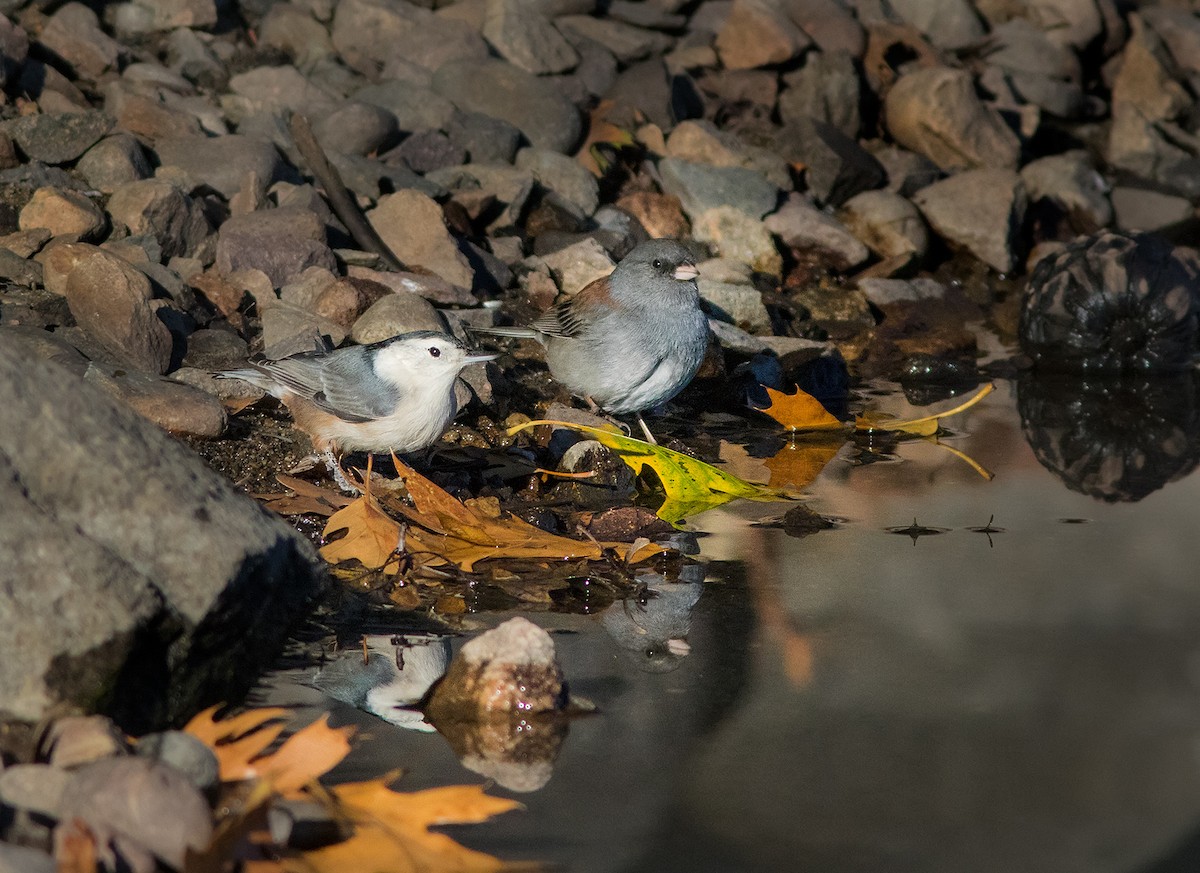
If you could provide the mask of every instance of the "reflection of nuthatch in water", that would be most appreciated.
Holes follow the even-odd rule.
[[[398,726],[423,731],[434,730],[420,711],[410,708],[422,700],[429,689],[445,672],[450,658],[450,638],[408,637],[385,635],[367,635],[364,639],[366,646],[366,663],[362,649],[345,649],[333,660],[321,667],[312,679],[311,684],[332,698],[362,709]]]
[[[691,611],[704,589],[701,583],[669,582],[657,574],[650,573],[637,577],[644,587],[640,595],[612,604],[601,616],[602,625],[616,643],[646,672],[664,673],[674,670],[691,651],[686,638],[690,630]]]
[[[348,451],[405,453],[427,448],[440,437],[458,410],[453,385],[463,367],[493,359],[496,355],[471,355],[463,344],[450,335],[432,331],[414,331],[369,345],[302,353],[278,360],[250,361],[249,368],[223,372],[219,376],[247,381],[282,401],[292,413],[297,426],[308,434],[342,488],[353,491],[342,475],[334,453]]]

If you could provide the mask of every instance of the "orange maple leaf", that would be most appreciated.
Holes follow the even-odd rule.
[[[843,423],[827,411],[816,398],[795,386],[795,392],[791,395],[764,386],[771,404],[760,411],[792,430],[830,430],[844,428]]]

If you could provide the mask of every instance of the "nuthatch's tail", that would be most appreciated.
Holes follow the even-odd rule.
[[[273,396],[279,397],[280,384],[268,374],[256,369],[245,368],[234,370],[220,371],[213,373],[214,378],[233,379],[239,379],[267,392]]]

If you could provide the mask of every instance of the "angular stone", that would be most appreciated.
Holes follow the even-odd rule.
[[[79,160],[76,167],[91,187],[110,194],[122,185],[150,177],[153,173],[144,151],[135,137],[128,134],[120,133],[103,139],[91,147]]]
[[[384,340],[402,333],[418,330],[429,330],[446,331],[445,323],[431,304],[422,297],[407,291],[398,291],[381,298],[363,313],[354,324],[349,334],[356,343],[367,344]]]
[[[488,44],[480,33],[481,26],[441,15],[434,15],[426,19],[418,21],[410,28],[396,37],[392,44],[391,55],[385,64],[381,75],[383,79],[396,77],[395,68],[400,64],[418,66],[431,73],[446,63],[455,60],[483,60],[491,55]]]
[[[788,0],[785,7],[790,19],[815,42],[823,53],[844,53],[854,58],[861,58],[866,45],[866,37],[862,26],[848,7],[838,0]]]
[[[219,437],[225,429],[226,417],[224,408],[216,398],[193,387],[164,378],[135,371],[102,367],[93,363],[85,373],[85,380],[132,408],[142,416],[172,435],[211,438]]]
[[[1111,203],[1117,228],[1129,232],[1148,232],[1163,231],[1195,220],[1195,209],[1192,203],[1186,198],[1153,190],[1116,185],[1111,192]]]
[[[517,153],[516,167],[531,173],[542,186],[560,195],[580,210],[584,216],[592,216],[599,204],[599,188],[595,177],[576,160],[560,153],[544,149],[526,148]]]
[[[386,156],[389,161],[397,157],[402,158],[405,164],[418,173],[426,173],[447,167],[463,164],[467,158],[466,150],[453,142],[445,134],[435,130],[427,130],[417,132],[408,137],[395,149]]]
[[[986,30],[969,0],[889,0],[893,9],[906,21],[922,33],[937,47],[951,50],[963,49],[976,44],[985,36]]]
[[[482,34],[499,55],[518,68],[535,75],[566,72],[579,63],[579,55],[553,24],[523,0],[487,0]]]
[[[101,111],[46,114],[20,117],[0,125],[0,129],[9,135],[29,158],[49,164],[63,164],[78,158],[105,135],[113,127],[114,119]]]
[[[1016,168],[1021,145],[1017,137],[996,112],[983,104],[976,95],[972,76],[966,71],[937,67],[907,73],[896,82],[885,99],[885,110],[888,129],[898,143],[926,156],[940,167],[947,170],[980,167]]]
[[[782,257],[776,248],[770,232],[762,222],[733,207],[721,206],[704,212],[697,216],[693,223],[693,234],[697,240],[711,245],[723,259],[733,259],[749,265],[752,270],[778,278],[782,277]]]
[[[543,256],[543,260],[549,269],[559,288],[564,294],[573,295],[595,280],[609,275],[615,267],[615,263],[606,251],[593,239],[589,238],[575,244]]]
[[[161,165],[159,173],[170,170],[170,175],[191,188],[206,185],[231,199],[241,189],[248,174],[253,174],[264,188],[277,180],[283,166],[279,153],[271,142],[263,139],[234,134],[224,136],[175,138],[160,141],[154,146]]]
[[[658,163],[665,192],[678,197],[685,213],[693,219],[704,211],[721,206],[732,206],[758,219],[776,208],[779,189],[758,172],[740,167],[713,167],[673,158],[665,158]]]
[[[430,13],[406,2],[388,2],[384,0],[342,0],[336,4],[331,30],[332,42],[343,61],[353,69],[373,79],[390,56],[395,43],[418,22],[428,17]]]
[[[556,22],[558,26],[595,42],[607,49],[623,65],[654,55],[660,55],[671,48],[673,40],[663,34],[610,19],[604,19],[591,16],[570,15],[561,17]],[[626,3],[627,8],[637,5],[632,3]]]
[[[728,69],[743,69],[787,63],[797,57],[811,44],[811,40],[770,0],[734,0],[730,14],[717,34],[716,47],[722,63]]]
[[[802,163],[805,168],[805,178],[809,191],[823,203],[839,205],[854,194],[881,186],[885,182],[886,175],[881,165],[855,141],[830,124],[811,118],[802,118],[778,130],[775,137],[780,153],[792,161]]]
[[[19,227],[24,231],[42,227],[55,236],[74,236],[83,240],[98,238],[106,230],[108,223],[103,211],[87,197],[77,192],[51,187],[38,188],[28,203],[20,210]]]
[[[521,133],[516,127],[504,121],[485,114],[453,110],[453,116],[444,128],[451,142],[466,150],[468,162],[479,164],[509,164],[513,162],[520,143]]]
[[[39,42],[85,77],[95,79],[108,70],[116,67],[122,50],[120,44],[102,30],[96,13],[86,6],[77,2],[71,2],[62,6],[48,19],[39,36]]]
[[[160,180],[148,179],[126,184],[114,191],[108,202],[109,213],[117,220],[121,222],[135,235],[149,234],[161,245],[163,257],[194,254],[208,237],[211,229],[200,205],[184,195],[174,186]]]
[[[279,287],[312,265],[334,270],[337,262],[325,240],[325,225],[319,216],[308,210],[292,207],[280,207],[232,217],[222,224],[218,233],[215,267],[226,274],[247,269],[260,270],[268,276],[275,287]]]
[[[416,294],[436,304],[455,306],[475,306],[478,302],[469,289],[449,283],[437,276],[405,272],[385,272],[353,265],[348,267],[347,272],[349,277],[383,285],[392,291],[403,291]]]
[[[445,226],[440,205],[418,191],[397,191],[381,199],[377,207],[368,213],[368,218],[379,234],[401,261],[407,265],[424,267],[449,282],[466,287],[472,286],[474,275],[467,260]]]
[[[841,222],[811,205],[795,194],[780,209],[766,218],[764,226],[786,246],[804,252],[814,252],[823,255],[838,270],[847,271],[865,262],[870,253],[867,247]]]
[[[661,194],[653,192],[634,192],[623,196],[617,202],[616,206],[634,217],[651,238],[684,238],[690,233],[690,225],[683,213],[680,199],[670,194]]]
[[[831,125],[848,137],[857,137],[861,126],[860,106],[861,100],[861,83],[853,57],[845,52],[811,52],[806,56],[804,66],[783,76],[785,88],[779,96],[778,106],[781,119],[785,125],[809,117]]]
[[[1034,160],[1024,166],[1019,172],[1032,204],[1043,198],[1051,200],[1066,212],[1083,215],[1096,231],[1108,226],[1113,218],[1113,210],[1108,198],[1109,189],[1107,183],[1095,167],[1087,151],[1077,150]]]
[[[920,261],[927,253],[929,244],[927,228],[918,209],[908,199],[889,191],[866,191],[847,201],[838,213],[841,220],[853,234],[884,260],[907,256]]]
[[[982,169],[964,172],[923,189],[915,195],[914,200],[935,232],[952,245],[965,248],[982,261],[1000,273],[1010,273],[1018,263],[1017,247],[1019,243],[1018,233],[1027,205],[1027,196],[1019,175],[1008,169]]]
[[[287,303],[279,302],[264,309],[261,314],[262,326],[263,354],[269,359],[278,359],[328,345],[336,347],[347,337],[347,331],[340,324],[297,306]]]

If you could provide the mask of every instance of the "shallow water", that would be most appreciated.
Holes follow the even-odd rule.
[[[787,505],[737,502],[694,518],[707,578],[601,615],[536,614],[530,617],[553,633],[571,690],[599,707],[519,764],[473,759],[474,768],[524,790],[491,789],[520,798],[527,810],[453,832],[461,841],[509,860],[537,859],[575,871],[945,870],[1112,871],[1194,869],[1200,848],[1200,475],[1193,474],[1195,428],[1177,417],[1102,406],[1091,414],[1115,428],[1105,447],[1090,445],[1058,417],[1064,404],[1017,403],[1016,386],[1001,381],[995,394],[951,423],[960,435],[946,441],[996,474],[990,483],[944,448],[917,440],[863,465],[847,446],[810,487],[810,508],[841,520],[839,527],[801,538],[755,523],[780,517]],[[296,684],[298,673],[269,676],[270,699],[326,708],[363,726],[362,743],[334,776],[363,779],[402,766],[402,789],[482,780],[458,760],[444,737],[394,726]],[[1065,486],[1066,479],[1094,494],[1148,494],[1140,500],[1105,501]],[[508,615],[485,615],[479,624],[496,625]]]

